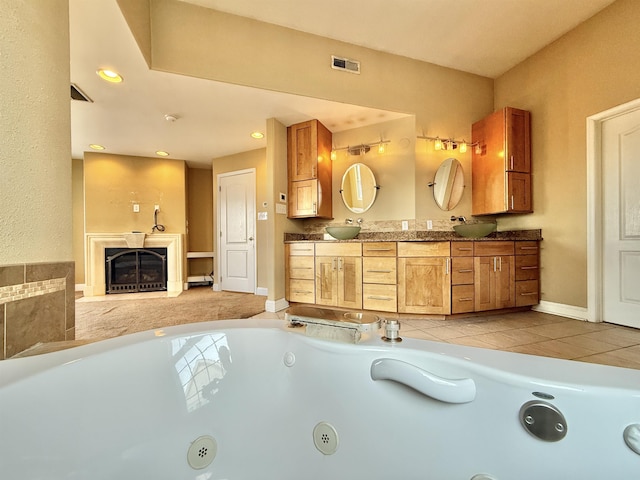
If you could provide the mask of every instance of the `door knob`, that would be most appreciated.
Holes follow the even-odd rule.
[[[253,238],[252,236],[248,238],[249,241],[253,241],[254,240],[254,236]]]

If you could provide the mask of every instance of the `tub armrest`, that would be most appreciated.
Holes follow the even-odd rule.
[[[475,382],[470,378],[458,379],[447,379],[436,375],[406,362],[388,358],[383,358],[372,361],[370,372],[372,380],[389,380],[403,384],[427,396],[443,402],[452,403],[467,403],[475,400],[476,390]]]

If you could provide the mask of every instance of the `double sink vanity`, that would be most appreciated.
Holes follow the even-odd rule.
[[[542,239],[540,230],[495,232],[484,238],[470,240],[454,232],[440,231],[362,232],[353,240],[325,240],[323,234],[285,234],[286,278],[286,297],[289,302],[396,313],[422,314],[444,316],[535,305],[539,302],[539,243]]]
[[[358,225],[328,226],[327,230],[335,239],[330,240],[320,233],[306,234],[285,234],[286,298],[289,302],[383,312],[445,316],[531,306],[539,303],[539,243],[542,239],[540,230],[522,230],[495,232],[496,223],[467,223],[464,217],[451,216],[452,221],[463,221],[454,230],[400,231],[389,232],[361,231]],[[530,121],[528,111],[506,107],[473,124],[472,133],[472,216],[532,213],[531,186]],[[372,146],[389,143],[382,140],[373,144],[339,148],[333,146],[331,133],[317,119],[288,127],[288,217],[293,220],[311,218],[332,220],[332,162],[337,150],[345,150],[350,155],[363,156]],[[370,167],[360,161],[346,167],[339,192],[346,209],[356,214],[364,214],[372,207],[380,188]],[[439,210],[448,211],[455,209],[466,190],[462,164],[456,158],[449,158],[441,163],[428,187]],[[466,142],[429,137],[420,137],[434,142],[434,150],[454,150],[460,144],[460,153],[466,152]]]

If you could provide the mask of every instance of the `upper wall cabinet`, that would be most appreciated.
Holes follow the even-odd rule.
[[[474,150],[472,157],[472,215],[480,215],[507,213],[532,213],[531,183],[530,112],[516,108],[506,107],[473,124],[472,129],[472,142],[479,145],[479,151]]]
[[[308,218],[312,217],[327,218],[332,218],[332,168],[330,156],[332,145],[332,133],[316,119],[288,127],[288,147],[287,151],[288,159],[288,181],[289,187],[288,218]]]

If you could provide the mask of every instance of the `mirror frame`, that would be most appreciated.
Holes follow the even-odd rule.
[[[373,172],[367,165],[360,163],[355,163],[347,168],[342,178],[340,192],[343,203],[347,209],[354,213],[363,213],[369,210],[375,201],[379,187],[376,182],[375,176]],[[352,202],[348,203],[344,190],[351,191],[352,185],[359,186],[359,193],[361,197],[362,207],[355,207]],[[363,185],[362,179],[366,175],[369,180],[368,185]],[[360,179],[356,178],[359,172]],[[368,187],[367,191],[363,190]]]
[[[435,173],[433,182],[429,184],[433,189],[433,197],[435,202],[439,208],[445,211],[451,210],[457,206],[461,200],[465,189],[464,173],[461,162],[454,158],[446,158],[440,165]]]

